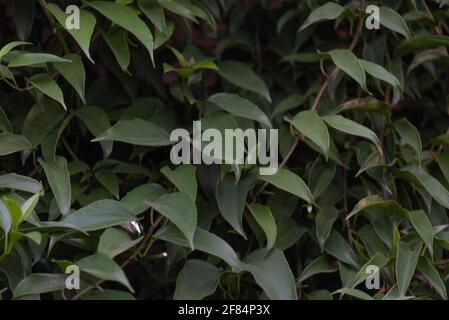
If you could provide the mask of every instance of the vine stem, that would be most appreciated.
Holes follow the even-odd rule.
[[[124,268],[129,264],[136,259],[138,255],[145,246],[146,244],[151,238],[154,233],[154,232],[157,227],[161,222],[164,216],[160,215],[155,219],[154,224],[151,224],[147,233],[139,246],[136,251],[125,260],[120,266],[122,269]],[[71,300],[76,300],[80,299],[83,295],[87,293],[93,289],[99,286],[107,280],[104,279],[100,279],[93,284],[85,288],[75,295]]]
[[[323,83],[318,91],[310,108],[311,111],[315,111],[317,108],[321,99],[331,80],[335,78],[338,73],[339,69],[337,66],[333,70]],[[283,160],[279,166],[279,168],[284,167],[297,148],[300,144],[303,139],[303,135],[296,135],[294,142],[287,153]],[[360,19],[358,24],[356,33],[348,49],[349,51],[353,51],[357,44],[360,39],[362,33],[364,20]],[[260,189],[254,194],[253,198],[256,198],[267,186],[269,182],[264,182]]]

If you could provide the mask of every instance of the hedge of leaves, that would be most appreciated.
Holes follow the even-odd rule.
[[[7,299],[447,299],[449,234],[449,154],[448,115],[449,101],[448,35],[449,3],[443,0],[340,1],[238,0],[121,0],[111,1],[1,0],[0,13],[0,294]],[[170,132],[177,128],[190,128],[194,120],[201,120],[206,128],[278,128],[280,168],[275,175],[259,175],[258,165],[172,165]],[[80,6],[80,30],[67,28],[65,8],[69,5]],[[379,6],[380,29],[367,29],[365,6],[372,4]],[[370,289],[365,286],[368,265],[379,267],[380,288]],[[65,280],[74,264],[80,271],[80,289],[67,289]]]

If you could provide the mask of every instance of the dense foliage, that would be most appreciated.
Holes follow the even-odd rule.
[[[0,0],[0,295],[5,299],[407,299],[447,299],[449,234],[449,118],[448,0],[332,1],[308,0],[120,0],[112,1]],[[279,169],[275,175],[261,175],[255,164],[172,164],[170,133],[178,127],[191,131],[194,120],[202,120],[202,129],[274,128],[279,130]],[[373,3],[379,7],[380,29],[367,28],[365,7]],[[68,26],[66,6],[77,5],[80,9],[80,30]],[[372,265],[380,269],[380,287],[367,289],[365,283]],[[77,290],[65,287],[74,265],[80,270],[81,287]]]

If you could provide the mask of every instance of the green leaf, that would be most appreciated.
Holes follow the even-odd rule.
[[[34,24],[37,3],[32,0],[24,0],[22,1],[14,1],[12,4],[12,12],[14,20],[16,27],[17,34],[21,40],[26,40],[29,36]]]
[[[45,161],[42,159],[38,159],[39,163],[43,168],[48,181],[52,190],[60,211],[64,215],[68,213],[70,209],[71,201],[71,188],[70,175],[67,166],[67,161],[64,157],[57,156],[55,162],[51,161]]]
[[[179,193],[164,194],[155,200],[149,201],[147,200],[150,206],[164,216],[179,228],[185,236],[193,251],[194,245],[194,240],[195,230],[197,226],[197,210],[196,205],[190,197],[186,193],[178,192]]]
[[[166,21],[163,8],[160,4],[159,1],[149,0],[138,0],[137,2],[139,7],[142,11],[154,25],[158,31],[162,32],[165,30],[166,26]]]
[[[63,92],[55,81],[47,74],[38,74],[28,79],[31,84],[44,94],[60,103],[63,107],[63,108],[67,110],[64,100]]]
[[[0,134],[0,156],[3,156],[25,150],[29,150],[33,148],[30,142],[23,136],[7,132],[5,132]]]
[[[317,112],[313,111],[301,111],[290,121],[299,132],[312,141],[317,145],[325,156],[327,158],[329,154],[330,143],[330,139],[328,129],[325,123],[321,119]]]
[[[317,274],[326,273],[332,273],[338,270],[337,269],[336,267],[331,265],[325,255],[322,255],[308,264],[304,269],[301,274],[301,275],[298,280],[298,284],[300,284],[307,279]]]
[[[269,102],[271,102],[271,98],[270,93],[266,85],[260,77],[250,68],[246,64],[236,61],[223,61],[218,64],[219,72],[220,76],[237,86],[247,90],[253,92],[257,93],[264,97]]]
[[[19,53],[14,56],[9,62],[8,66],[9,68],[29,66],[34,66],[39,65],[50,62],[69,62],[71,61],[51,54],[41,53],[35,53],[25,52],[23,53]]]
[[[65,216],[62,222],[72,225],[81,230],[87,232],[106,228],[122,224],[126,222],[135,220],[135,218],[130,210],[123,204],[117,201],[105,199],[103,200],[99,200],[93,203]]]
[[[365,71],[367,73],[374,77],[384,81],[396,88],[402,90],[401,84],[400,83],[398,79],[391,73],[381,66],[375,63],[366,60],[360,59],[359,60],[360,64],[361,64]]]
[[[174,300],[200,300],[214,293],[218,285],[220,275],[220,271],[213,265],[205,261],[193,259],[187,260],[183,268],[179,273],[176,282],[176,287],[174,295]]]
[[[416,210],[410,212],[410,219],[413,226],[421,237],[422,238],[430,253],[433,257],[433,238],[434,236],[433,231],[433,227],[429,219],[426,214],[423,210]]]
[[[39,194],[35,194],[27,200],[22,204],[21,209],[22,215],[18,223],[19,224],[24,221],[28,219],[28,218],[32,213],[34,209],[38,202],[40,196]]]
[[[109,257],[105,255],[100,253],[95,254],[78,260],[75,264],[80,268],[80,270],[100,279],[108,280],[113,281],[120,283],[126,287],[132,292],[134,291],[129,282],[125,274],[118,264],[113,260]]]
[[[349,219],[360,212],[365,211],[375,210],[377,209],[381,211],[384,215],[389,215],[400,210],[400,207],[396,201],[392,200],[383,200],[380,196],[376,195],[371,195],[362,199],[358,202],[350,213],[345,219]]]
[[[373,298],[369,295],[361,290],[348,288],[342,288],[340,289],[335,291],[331,294],[339,294],[348,295],[356,298],[362,300],[373,300]]]
[[[333,207],[322,207],[318,213],[315,220],[316,222],[316,230],[317,238],[322,250],[324,247],[324,245],[330,234],[334,223],[338,216],[338,211]]]
[[[84,106],[78,109],[77,109],[75,114],[80,118],[87,127],[93,136],[98,136],[110,128],[111,125],[108,117],[105,111],[99,107],[91,106]],[[108,158],[112,152],[113,146],[113,141],[100,141],[103,150],[103,154],[104,158]]]
[[[0,226],[4,232],[6,234],[4,235],[8,234],[11,229],[12,225],[12,220],[9,211],[7,207],[1,199],[0,200]]]
[[[355,122],[340,115],[332,115],[323,117],[322,118],[327,124],[337,130],[348,134],[362,137],[367,139],[374,143],[378,149],[382,152],[381,144],[379,139],[373,131],[366,127]]]
[[[11,220],[13,226],[16,227],[18,226],[20,222],[22,217],[22,213],[20,205],[14,200],[6,197],[3,200],[8,210]]]
[[[245,260],[243,267],[244,270],[250,272],[253,276],[257,284],[262,288],[269,299],[276,300],[297,300],[295,280],[289,265],[282,251],[275,249],[267,255],[265,249],[259,249],[252,252]]]
[[[110,30],[107,34],[104,35],[106,42],[112,51],[120,68],[125,72],[128,73],[128,67],[130,63],[130,52],[128,44],[127,33],[123,29],[118,28]]]
[[[400,241],[397,247],[396,266],[396,275],[397,283],[399,290],[400,296],[405,296],[410,283],[416,268],[420,252],[420,246],[412,249],[406,242]]]
[[[28,113],[23,124],[22,129],[22,135],[27,138],[34,148],[40,145],[45,139],[65,116],[65,111],[60,108],[59,104],[49,99],[45,99],[45,105],[46,106],[42,107],[37,104],[32,107]]]
[[[1,106],[0,107],[0,130],[4,132],[13,132],[13,130],[10,122],[7,115]],[[0,76],[2,76],[1,71],[1,67],[0,70]]]
[[[181,165],[177,166],[175,170],[172,170],[167,166],[161,169],[161,173],[162,173],[177,187],[179,191],[187,194],[194,202],[196,201],[197,193],[196,166],[191,165]]]
[[[444,207],[449,209],[449,193],[441,183],[436,179],[427,173],[422,167],[414,166],[407,166],[409,167],[402,168],[400,172],[408,174],[415,178],[418,183],[423,186],[426,191],[439,203]]]
[[[13,173],[9,173],[0,176],[0,189],[11,189],[18,190],[31,193],[39,193],[43,191],[43,187],[40,182],[32,178],[26,176],[20,175]]]
[[[80,8],[79,20],[80,28],[67,28],[67,19],[70,15],[61,10],[59,6],[50,2],[47,6],[48,9],[53,15],[59,23],[74,39],[78,44],[89,60],[94,63],[90,55],[89,51],[90,43],[94,30],[96,23],[96,19],[94,15],[86,10]]]
[[[0,49],[0,61],[1,61],[3,57],[9,53],[10,51],[19,46],[26,45],[31,45],[31,43],[22,41],[14,41],[7,44]]]
[[[145,184],[135,188],[129,192],[121,199],[121,203],[128,207],[132,214],[136,216],[140,214],[146,210],[150,208],[150,202],[158,198],[167,191],[163,187],[159,185],[154,183]]]
[[[288,111],[296,108],[303,104],[306,100],[306,97],[303,95],[294,94],[287,97],[278,103],[274,109],[272,113],[271,118],[273,118],[278,115],[284,113]]]
[[[254,120],[268,127],[268,128],[272,128],[270,121],[264,112],[257,106],[250,101],[239,96],[240,95],[225,93],[218,93],[210,97],[208,101],[214,104],[232,114],[237,116]]]
[[[364,90],[368,91],[366,84],[366,76],[365,71],[362,65],[355,55],[350,51],[346,49],[335,49],[330,51],[322,54],[326,57],[330,58],[335,64],[339,68],[346,73],[358,83]]]
[[[119,198],[120,187],[119,186],[119,181],[116,175],[111,169],[107,168],[102,168],[94,172],[94,176],[103,187],[107,190],[117,199]]]
[[[37,294],[45,293],[62,290],[66,288],[66,275],[53,273],[52,274],[46,273],[34,273],[22,279],[18,284],[14,290],[14,297],[17,298],[23,296]]]
[[[356,257],[353,250],[342,236],[333,228],[325,244],[324,249],[325,251],[333,256],[339,260],[357,268],[358,264]]]
[[[154,64],[153,47],[153,37],[150,30],[142,19],[138,15],[134,10],[129,7],[125,5],[121,5],[116,3],[103,1],[91,1],[87,3],[107,18],[118,25],[132,33],[143,44],[150,54],[151,58]]]
[[[395,54],[399,56],[405,55],[409,53],[431,48],[444,47],[449,46],[449,36],[441,35],[424,35],[422,36],[418,36],[411,39],[407,41],[403,42],[396,47]]]
[[[345,16],[352,17],[353,13],[348,9],[339,5],[339,4],[332,2],[328,2],[323,5],[313,10],[308,17],[301,26],[298,31],[301,31],[313,24],[323,21],[336,19],[343,15]]]
[[[440,296],[443,300],[448,300],[446,287],[438,272],[429,259],[424,256],[420,256],[418,262],[417,269],[430,283]]]
[[[447,181],[449,182],[449,154],[447,153],[441,153],[437,155],[437,160],[439,167]]]
[[[277,236],[277,228],[275,220],[271,211],[269,207],[267,206],[255,203],[255,204],[248,205],[249,210],[254,218],[258,224],[263,230],[265,234],[267,240],[267,244],[266,246],[267,250],[271,250],[276,242]]]
[[[194,246],[195,250],[199,250],[220,258],[233,268],[240,270],[241,266],[241,262],[233,248],[221,238],[216,235],[198,227],[195,232],[194,241]],[[155,237],[165,241],[168,241],[184,247],[191,247],[186,238],[180,230],[172,225],[168,225],[159,229],[155,236]]]
[[[380,24],[393,31],[401,34],[408,40],[412,38],[413,36],[404,19],[401,15],[394,10],[390,8],[386,7],[380,7],[379,12]]]
[[[172,144],[169,134],[166,130],[159,126],[143,119],[136,118],[132,120],[121,120],[113,126],[93,140],[94,142],[103,141],[117,141],[144,146],[163,146]]]
[[[260,180],[261,179],[271,184],[280,189],[288,192],[299,197],[309,203],[314,202],[313,197],[308,187],[300,177],[294,173],[284,168],[278,169],[276,174],[272,175],[268,175],[260,176]]]
[[[132,241],[130,237],[126,232],[116,228],[111,228],[104,231],[100,238],[97,249],[97,252],[105,255],[112,258],[126,251],[134,246],[138,243],[144,238],[141,237]]]
[[[420,162],[422,159],[422,143],[421,138],[419,132],[413,124],[409,122],[406,118],[402,118],[395,121],[394,126],[396,130],[399,134],[403,143],[404,143],[412,147],[416,153]]]
[[[236,183],[234,177],[228,173],[216,186],[215,196],[219,210],[223,218],[241,235],[246,239],[246,235],[242,224],[242,220],[247,194],[254,184],[254,179],[250,177],[245,178]]]
[[[53,63],[55,68],[75,90],[85,105],[86,102],[85,93],[85,88],[86,76],[84,66],[81,60],[80,56],[73,54],[69,54],[64,56],[65,59],[70,60],[70,62],[63,62]]]

